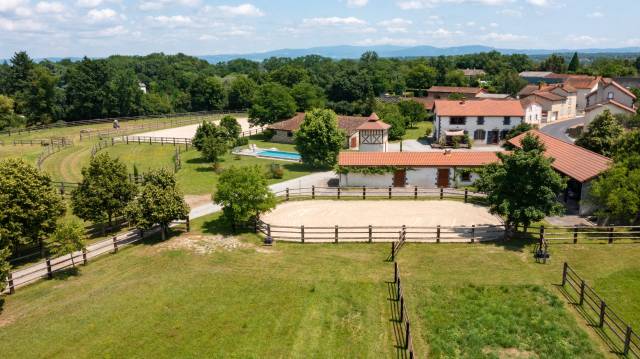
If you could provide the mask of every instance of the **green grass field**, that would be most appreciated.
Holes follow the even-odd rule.
[[[404,136],[403,137],[404,140],[412,140],[410,139],[416,140],[421,138],[426,137],[425,134],[428,129],[433,129],[433,122],[429,121],[422,121],[417,123],[411,128],[407,128]]]
[[[392,264],[386,261],[389,245],[375,244],[306,245],[278,243],[273,247],[262,247],[255,236],[247,234],[236,238],[218,236],[222,228],[213,216],[193,221],[192,232],[162,243],[151,241],[96,260],[73,275],[37,283],[6,298],[0,318],[0,351],[8,357],[370,357],[399,357],[391,296]],[[562,262],[567,259],[584,277],[595,282],[605,281],[608,287],[596,283],[596,289],[622,317],[637,321],[637,309],[624,303],[638,303],[640,282],[633,280],[640,272],[640,244],[560,244],[551,246],[552,259],[548,265],[535,264],[531,256],[531,245],[519,241],[508,244],[407,244],[398,256],[418,357],[503,358],[516,356],[546,358],[588,358],[611,357],[605,346],[566,301],[556,284],[560,282]]]

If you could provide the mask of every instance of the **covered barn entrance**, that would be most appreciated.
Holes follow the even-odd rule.
[[[437,187],[442,188],[448,188],[449,186],[449,181],[450,169],[446,168],[444,169],[438,169],[437,176]]]

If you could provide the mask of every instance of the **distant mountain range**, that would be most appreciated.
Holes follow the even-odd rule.
[[[224,62],[241,58],[256,61],[260,61],[272,57],[288,57],[292,58],[310,55],[317,55],[337,59],[357,59],[366,51],[376,51],[380,57],[395,57],[400,58],[446,56],[472,54],[493,51],[498,51],[504,54],[524,54],[536,57],[543,57],[554,53],[570,55],[577,51],[581,54],[622,56],[620,55],[640,55],[640,47],[610,48],[562,49],[503,49],[480,45],[472,45],[449,47],[420,46],[408,47],[387,45],[375,46],[359,46],[344,45],[338,46],[317,47],[298,49],[282,49],[263,52],[239,54],[202,55],[196,57],[212,63]],[[47,57],[45,58],[35,58],[37,62],[45,60],[56,62],[66,59],[73,61],[80,61],[82,57]],[[0,63],[10,59],[0,59]]]
[[[318,55],[338,59],[344,59],[359,58],[365,51],[376,51],[380,57],[423,57],[462,55],[493,51],[498,51],[504,54],[524,54],[532,56],[542,56],[557,53],[572,53],[576,51],[582,54],[640,54],[640,47],[612,48],[606,49],[600,48],[578,49],[557,49],[553,50],[543,49],[502,49],[479,45],[473,45],[450,47],[418,46],[412,47],[392,46],[388,45],[380,46],[353,46],[345,45],[343,46],[317,47],[302,49],[283,49],[257,53],[238,54],[204,55],[198,57],[212,63],[223,62],[241,58],[250,60],[259,61],[272,57],[297,57],[309,55]]]

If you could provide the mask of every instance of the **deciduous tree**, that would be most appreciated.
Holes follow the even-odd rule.
[[[413,127],[416,122],[421,122],[426,120],[429,118],[429,114],[425,108],[422,104],[414,100],[406,100],[398,103],[398,107],[400,112],[406,120],[406,127]]]
[[[606,110],[594,119],[588,126],[585,132],[576,140],[575,144],[605,156],[611,156],[613,147],[616,142],[624,130],[614,116],[607,110]]]
[[[59,225],[51,236],[44,241],[49,254],[56,257],[71,254],[84,248],[85,248],[85,230],[82,224],[78,221],[68,221],[70,222],[65,222]],[[74,265],[74,260],[72,255],[72,265]]]
[[[270,124],[280,120],[292,117],[295,113],[296,107],[296,103],[286,87],[276,83],[267,83],[259,87],[254,97],[253,105],[249,111],[249,119],[252,124],[261,126]]]
[[[324,96],[322,88],[318,86],[313,85],[307,82],[302,82],[295,85],[292,89],[291,93],[296,102],[298,111],[303,112],[315,108],[324,108],[326,100]]]
[[[246,76],[237,76],[231,83],[228,93],[228,102],[229,108],[234,109],[247,109],[251,107],[253,97],[257,88],[257,84],[253,80]]]
[[[262,214],[274,208],[276,204],[275,196],[268,186],[264,171],[261,167],[257,166],[238,167],[232,166],[224,171],[219,178],[216,192],[213,194],[212,198],[215,203],[223,207],[223,218],[235,227],[236,224],[245,223],[254,218],[258,218]]]
[[[332,110],[312,110],[306,114],[305,118],[295,136],[296,150],[300,153],[303,162],[314,167],[324,167],[333,166],[337,161],[338,154],[345,142],[345,133],[338,127],[337,116]]]

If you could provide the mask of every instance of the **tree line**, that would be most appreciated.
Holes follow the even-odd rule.
[[[516,94],[526,83],[517,74],[526,70],[544,70],[613,76],[638,74],[640,59],[600,58],[582,65],[577,55],[566,65],[564,57],[553,55],[542,61],[536,61],[522,54],[505,55],[495,52],[445,57],[399,59],[381,58],[374,52],[366,52],[358,59],[336,60],[315,55],[296,58],[272,58],[259,62],[241,59],[215,64],[182,54],[170,55],[159,53],[142,56],[112,56],[102,59],[63,60],[58,62],[44,61],[37,63],[24,52],[18,52],[7,62],[0,64],[0,128],[66,121],[111,117],[228,109],[233,110],[250,109],[250,116],[265,124],[289,116],[293,112],[325,107],[346,115],[354,114],[367,115],[373,110],[375,97],[385,93],[423,95],[426,89],[435,85],[464,86],[482,86],[493,92]],[[487,74],[479,77],[466,77],[461,69],[483,69]]]

